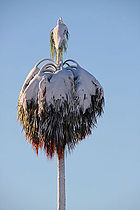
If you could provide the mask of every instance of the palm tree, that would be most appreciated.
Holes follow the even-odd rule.
[[[65,24],[64,25],[61,17],[57,22],[57,26],[51,31],[50,44],[51,42],[51,56],[54,60],[54,56],[56,56],[56,61],[46,58],[38,62],[28,75],[19,94],[18,107],[18,118],[23,127],[26,137],[38,154],[38,149],[44,149],[48,157],[52,158],[55,153],[57,153],[57,168],[58,172],[57,191],[58,195],[57,208],[59,210],[65,210],[65,156],[65,152],[67,149],[70,153],[74,149],[78,142],[84,139],[87,135],[91,134],[92,129],[97,125],[97,117],[101,115],[103,111],[104,97],[103,89],[99,82],[89,73],[85,70],[75,61],[70,59],[63,62],[63,50],[67,48],[68,30]],[[46,62],[41,68],[40,65],[44,62]]]

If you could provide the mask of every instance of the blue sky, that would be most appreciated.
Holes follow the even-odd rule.
[[[73,1],[35,1],[14,1],[4,1],[0,0],[0,59],[1,63],[0,92],[1,97],[0,110],[0,128],[1,132],[0,139],[0,210],[36,210],[40,209],[45,210],[51,210],[56,209],[56,157],[51,161],[47,159],[42,151],[37,158],[31,147],[26,141],[22,129],[17,121],[17,106],[18,94],[27,75],[31,69],[39,59],[50,56],[49,35],[50,30],[55,26],[58,18],[62,16],[70,31],[70,39],[68,45],[68,50],[63,59],[72,58],[78,61],[80,65],[93,74],[100,82],[104,88],[106,105],[103,117],[98,120],[98,127],[94,130],[92,135],[78,145],[74,152],[66,157],[66,182],[67,210],[139,210],[140,206],[140,125],[139,121],[140,117],[140,96],[139,92],[140,86],[140,1],[136,0],[125,0]]]

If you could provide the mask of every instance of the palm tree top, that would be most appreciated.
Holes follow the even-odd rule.
[[[62,18],[59,18],[56,26],[51,31],[51,35],[50,39],[51,45],[51,55],[52,57],[56,56],[56,62],[47,58],[40,61],[36,64],[27,77],[19,94],[18,107],[18,117],[22,125],[26,135],[27,140],[31,143],[38,153],[38,148],[43,148],[47,154],[48,157],[52,157],[56,151],[60,158],[64,155],[65,147],[70,151],[75,148],[78,142],[84,139],[87,135],[91,134],[92,128],[96,127],[98,116],[102,115],[104,103],[104,92],[102,87],[95,77],[79,65],[76,61],[69,59],[63,62],[63,50],[66,50],[66,42],[68,39],[68,27],[63,23]],[[44,65],[40,67],[43,62],[47,62]]]

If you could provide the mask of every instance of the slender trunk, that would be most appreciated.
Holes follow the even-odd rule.
[[[65,194],[65,161],[64,157],[60,158],[61,157],[57,157],[57,210],[63,210],[67,209],[65,207],[65,199],[66,201]]]

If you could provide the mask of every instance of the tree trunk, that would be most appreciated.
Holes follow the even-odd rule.
[[[65,199],[66,201],[65,194],[65,162],[64,157],[61,158],[57,156],[57,210],[63,210],[67,209],[65,207]]]

